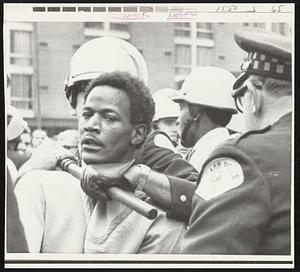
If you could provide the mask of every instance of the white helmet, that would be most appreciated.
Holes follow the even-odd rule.
[[[90,80],[98,76],[103,73],[118,71],[125,71],[143,80],[145,84],[147,84],[148,78],[148,70],[144,59],[140,52],[131,44],[121,39],[110,37],[101,37],[90,40],[82,45],[75,53],[71,59],[70,68],[70,74],[65,83],[66,86],[70,87],[76,82],[84,80]]]
[[[176,117],[177,119],[180,114],[180,110],[178,104],[174,103],[171,99],[176,96],[178,91],[177,91],[173,89],[164,88],[166,89],[161,89],[155,92],[152,96],[155,103],[155,114],[153,120],[154,121],[158,121],[159,119],[175,117]]]
[[[195,70],[188,75],[185,80],[180,91],[180,95],[174,98],[173,97],[173,101],[178,103],[184,101],[190,104],[195,104],[212,107],[220,109],[229,110],[233,113],[237,113],[235,105],[234,100],[231,95],[232,88],[234,83],[236,79],[230,72],[222,68],[206,66],[207,67],[200,67]]]
[[[129,72],[131,74],[141,79],[147,86],[148,80],[148,71],[146,63],[140,52],[131,44],[119,38],[107,37],[101,37],[90,40],[82,45],[75,53],[72,58],[70,64],[70,73],[65,82],[65,95],[70,102],[72,107],[76,108],[76,99],[72,97],[72,93],[79,90],[71,88],[77,82],[83,83],[83,88],[86,81],[94,79],[103,73],[107,73],[117,71]]]
[[[27,123],[22,117],[16,108],[12,106],[8,106],[7,113],[8,122],[7,131],[7,140],[10,141],[17,138],[18,137],[22,134],[27,126]]]

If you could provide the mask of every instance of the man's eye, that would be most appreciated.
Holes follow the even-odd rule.
[[[82,117],[84,118],[88,118],[92,116],[92,113],[90,112],[82,112]]]
[[[110,115],[105,115],[104,118],[109,121],[112,122],[114,122],[118,119],[114,116]]]

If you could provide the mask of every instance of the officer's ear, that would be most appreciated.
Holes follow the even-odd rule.
[[[256,79],[252,79],[251,82],[254,87],[255,88],[251,88],[251,92],[252,108],[252,112],[253,114],[257,114],[260,112],[261,112],[263,104],[263,93],[262,88],[263,90],[263,84],[260,80]]]
[[[144,124],[139,124],[134,127],[134,128],[131,135],[131,144],[133,145],[137,145],[141,144],[144,140],[146,136],[147,132],[147,126]]]
[[[194,121],[197,121],[201,115],[201,107],[197,105],[189,105],[189,110],[190,114]]]

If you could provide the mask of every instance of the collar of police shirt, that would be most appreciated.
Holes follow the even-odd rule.
[[[199,139],[192,149],[189,154],[186,158],[189,162],[191,164],[200,172],[205,161],[208,157],[212,151],[214,151],[215,148],[228,139],[232,137],[234,137],[239,134],[238,133],[230,135],[229,130],[225,127],[221,127],[208,131],[204,136]]]

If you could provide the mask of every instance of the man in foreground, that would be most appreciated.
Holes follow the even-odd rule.
[[[185,228],[184,224],[167,218],[161,210],[156,220],[151,221],[114,200],[105,198],[105,181],[98,184],[92,180],[82,181],[82,188],[86,193],[81,190],[79,181],[74,178],[67,173],[59,171],[46,171],[40,170],[27,173],[18,182],[15,190],[20,209],[20,215],[23,225],[30,252],[97,253],[176,253],[179,241]],[[154,105],[148,89],[141,81],[127,73],[121,72],[105,73],[92,81],[86,89],[85,101],[79,121],[81,150],[81,157],[85,165],[99,165],[113,163],[119,163],[128,180],[132,181],[135,186],[130,185],[121,175],[117,181],[126,190],[136,190],[136,196],[146,201],[150,201],[145,195],[140,193],[139,189],[143,187],[143,179],[168,179],[163,175],[152,171],[147,167],[138,165],[133,169],[130,162],[134,159],[134,153],[137,147],[142,144],[150,127],[154,113]],[[53,153],[53,162],[47,166],[50,170],[55,167],[57,160],[67,156],[67,153],[63,154],[59,147],[54,147],[48,151]]]

